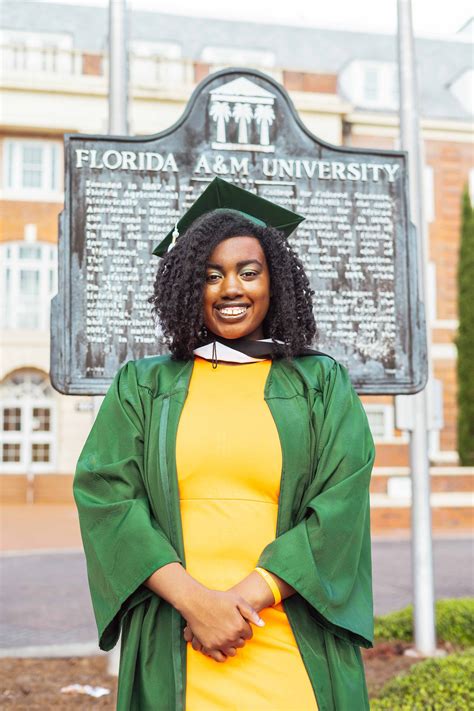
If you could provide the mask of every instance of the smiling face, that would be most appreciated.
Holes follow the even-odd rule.
[[[265,254],[258,239],[251,236],[240,236],[223,239],[213,250],[207,262],[203,300],[204,324],[209,331],[222,338],[233,339],[244,337],[252,339],[260,339],[264,337],[262,324],[270,306],[270,275]]]

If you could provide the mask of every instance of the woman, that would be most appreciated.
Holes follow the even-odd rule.
[[[283,711],[356,711],[369,708],[359,646],[371,647],[373,634],[368,486],[374,457],[374,446],[363,407],[352,386],[346,369],[331,357],[306,348],[316,334],[310,287],[299,259],[272,224],[279,223],[265,201],[234,187],[225,205],[214,210],[200,197],[202,213],[175,242],[159,266],[152,301],[172,354],[127,362],[116,374],[78,461],[74,486],[101,649],[112,649],[122,631],[117,709],[211,711],[225,709]],[[246,212],[238,210],[244,192]]]

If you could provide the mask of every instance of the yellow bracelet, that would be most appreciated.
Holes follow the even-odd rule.
[[[280,603],[282,598],[281,593],[277,584],[274,579],[268,571],[260,567],[256,567],[255,570],[262,576],[269,586],[271,590],[274,597],[274,601],[273,605]]]

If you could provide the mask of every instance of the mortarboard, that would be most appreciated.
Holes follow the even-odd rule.
[[[188,229],[191,224],[199,217],[208,212],[216,210],[236,211],[251,221],[262,226],[271,226],[283,232],[287,238],[305,218],[298,214],[279,205],[232,184],[216,176],[212,181],[176,224],[176,225],[153,250],[153,254],[162,257],[174,243],[177,237]]]

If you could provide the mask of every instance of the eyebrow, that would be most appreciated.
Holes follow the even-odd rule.
[[[242,267],[251,263],[255,263],[261,267],[263,266],[261,262],[257,259],[251,259],[247,260],[244,260],[237,262],[236,266],[240,269]],[[207,263],[206,268],[211,268],[218,269],[222,271],[225,268],[221,265],[216,263]]]

